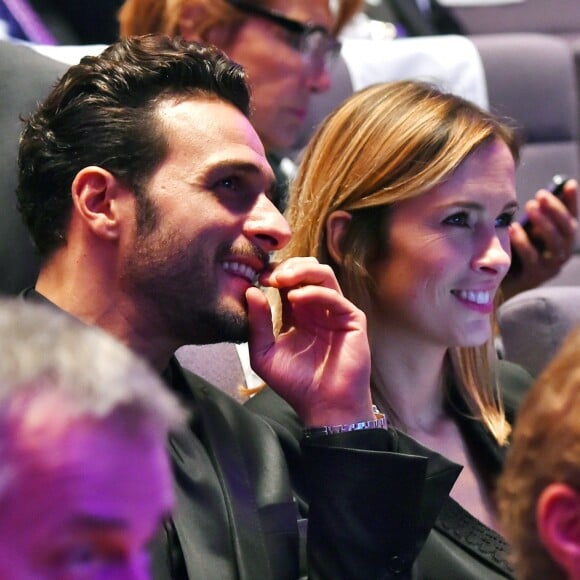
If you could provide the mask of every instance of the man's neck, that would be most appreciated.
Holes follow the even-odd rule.
[[[59,308],[87,324],[99,327],[113,336],[137,353],[147,359],[154,368],[161,372],[165,369],[178,345],[173,344],[172,340],[161,333],[158,325],[152,324],[146,319],[133,302],[112,283],[105,283],[96,276],[87,278],[86,274],[78,274],[66,275],[58,265],[54,264],[42,269],[35,287],[38,293]]]

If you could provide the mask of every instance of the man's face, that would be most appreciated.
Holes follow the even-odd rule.
[[[223,48],[232,59],[243,65],[249,75],[255,109],[252,121],[267,151],[288,149],[296,142],[308,111],[311,93],[326,91],[330,86],[330,79],[327,70],[313,67],[297,49],[292,46],[292,34],[279,25],[258,16],[248,15],[238,32]],[[268,8],[299,22],[320,25],[331,31],[333,21],[327,0],[274,0],[269,3]]]
[[[79,419],[64,429],[50,429],[50,416],[44,416],[41,427],[34,421],[18,430],[17,470],[0,503],[0,580],[94,580],[105,578],[132,580],[149,578],[148,547],[163,519],[167,517],[172,506],[171,476],[162,438],[141,426],[128,425],[118,418],[101,421]],[[56,408],[52,417],[60,417]]]
[[[169,143],[168,155],[152,174],[144,192],[155,209],[157,225],[152,232],[139,232],[137,228],[124,251],[121,281],[138,311],[143,335],[168,337],[175,345],[246,340],[248,323],[245,293],[268,264],[269,253],[284,246],[290,237],[289,225],[267,197],[274,180],[260,141],[250,122],[234,107],[221,101],[195,98],[177,103],[171,101],[160,105],[159,119]]]

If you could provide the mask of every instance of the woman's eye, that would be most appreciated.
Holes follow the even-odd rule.
[[[469,227],[469,216],[467,212],[459,212],[454,214],[453,214],[446,218],[443,223],[447,225],[463,227]]]
[[[496,227],[505,228],[509,227],[513,221],[514,219],[514,213],[504,213],[499,216],[496,220]]]
[[[302,42],[302,35],[296,32],[280,29],[278,33],[281,40],[286,44],[295,50],[300,50]]]

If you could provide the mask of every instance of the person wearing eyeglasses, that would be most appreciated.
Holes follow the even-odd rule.
[[[276,200],[278,205],[284,205],[287,178],[282,169],[280,152],[291,148],[296,142],[308,114],[310,95],[328,90],[331,84],[327,66],[341,49],[337,37],[344,26],[362,8],[363,0],[338,0],[336,12],[332,13],[329,0],[263,0],[259,1],[221,0],[126,0],[119,13],[120,35],[126,36],[160,32],[216,45],[246,69],[251,83],[253,98],[252,122],[263,143],[277,178]]]

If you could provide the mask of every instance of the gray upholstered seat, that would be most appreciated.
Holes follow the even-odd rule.
[[[580,322],[580,287],[557,287],[553,286],[534,289],[517,295],[504,303],[500,308],[498,314],[498,322],[503,342],[503,347],[506,359],[519,364],[535,376],[545,367],[557,351],[566,335]]]
[[[564,38],[580,38],[580,13],[578,0],[526,0],[522,2],[493,3],[483,3],[479,6],[475,3],[461,3],[451,8],[453,14],[467,35],[497,33],[532,32],[547,33],[560,36]]]
[[[16,209],[17,159],[18,139],[22,125],[18,117],[28,115],[39,100],[43,99],[57,79],[66,69],[65,65],[38,54],[28,47],[0,41],[0,125],[2,129],[2,137],[0,141],[0,293],[15,294],[25,286],[33,284],[37,273],[38,261],[26,230]]]

